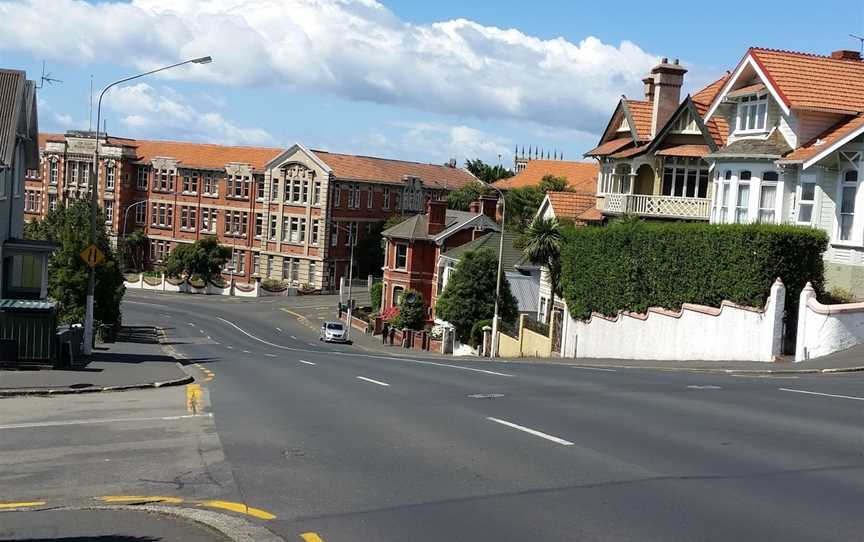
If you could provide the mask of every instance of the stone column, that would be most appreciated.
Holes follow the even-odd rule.
[[[806,333],[807,315],[809,311],[807,306],[810,299],[815,298],[816,295],[811,283],[809,281],[805,286],[800,295],[799,300],[798,317],[796,339],[796,345],[795,362],[805,361],[809,356],[807,349],[806,338]]]

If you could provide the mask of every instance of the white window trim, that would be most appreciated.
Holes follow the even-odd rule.
[[[768,114],[769,110],[768,95],[767,91],[762,92],[740,97],[736,107],[735,118],[735,128],[734,133],[737,135],[760,134],[765,133],[769,131],[768,122]],[[759,104],[765,104],[765,109],[763,127],[746,129],[741,127],[741,112],[742,108],[748,109],[752,107],[758,108]],[[743,99],[752,97],[756,96],[755,100],[745,102]],[[755,123],[758,124],[758,115]]]
[[[393,266],[394,270],[403,271],[407,271],[408,267],[408,243],[396,243],[395,246],[393,261]],[[398,265],[398,261],[399,247],[405,247],[405,264],[402,268]]]
[[[861,247],[864,243],[861,230],[862,220],[859,216],[864,194],[860,187],[861,179],[861,174],[859,173],[856,185],[855,208],[853,215],[852,234],[849,240],[840,240],[842,197],[846,173],[850,171],[857,171],[852,167],[847,167],[839,169],[838,176],[834,223],[831,245],[850,247]]]
[[[812,226],[816,217],[817,207],[817,203],[819,196],[819,184],[814,180],[807,180],[801,179],[796,189],[795,198],[796,203],[795,218],[795,223],[799,225]],[[805,203],[802,199],[803,187],[804,184],[811,184],[814,186],[813,197],[813,201],[809,200]],[[802,202],[811,206],[811,217],[809,221],[800,221],[800,210]]]

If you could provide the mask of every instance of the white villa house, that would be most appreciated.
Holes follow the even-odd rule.
[[[864,62],[856,51],[837,51],[828,56],[764,49],[750,48],[712,101],[705,115],[705,121],[729,126],[725,145],[705,157],[712,167],[712,191],[710,218],[711,223],[785,223],[812,226],[827,231],[830,243],[825,257],[827,286],[847,288],[857,297],[864,297],[864,190],[860,189],[864,163]]]

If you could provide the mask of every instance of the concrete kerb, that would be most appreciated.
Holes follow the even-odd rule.
[[[148,504],[139,505],[81,506],[53,506],[27,510],[21,509],[14,509],[9,511],[36,513],[47,510],[84,511],[92,510],[109,511],[129,511],[159,514],[197,523],[218,533],[235,542],[284,542],[284,539],[276,535],[269,530],[243,518],[197,508],[179,507],[171,507]]]

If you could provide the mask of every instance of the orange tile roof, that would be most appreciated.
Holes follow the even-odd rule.
[[[771,49],[751,48],[748,52],[761,67],[772,85],[776,88],[787,105],[793,108],[848,112],[864,112],[864,61],[856,60],[840,60],[825,56]]]
[[[701,89],[691,96],[692,101],[703,106],[707,109],[721,91],[723,87],[731,76],[731,72],[726,72],[722,77]]]
[[[612,158],[625,158],[637,155],[647,150],[651,143],[645,143],[635,147],[629,148],[619,152],[611,155]]]
[[[565,192],[547,192],[549,202],[557,218],[562,219],[572,220],[576,222],[597,222],[603,220],[603,216],[596,206],[597,202],[594,192],[567,191]]]
[[[616,152],[625,146],[632,143],[632,139],[629,137],[615,139],[608,141],[585,153],[585,156],[604,156]]]
[[[348,180],[401,183],[406,175],[420,178],[429,187],[454,189],[476,180],[470,173],[463,169],[446,166],[363,156],[356,156],[318,151],[311,151],[329,166],[337,178]],[[109,137],[109,143],[136,147],[138,161],[149,161],[156,157],[169,157],[179,160],[181,167],[224,170],[225,165],[232,162],[251,164],[256,171],[263,171],[268,163],[286,150],[281,148],[233,146],[188,142],[122,139]],[[45,134],[39,135],[39,147],[44,148],[47,141],[65,141],[65,134]]]
[[[405,176],[415,176],[420,178],[426,186],[450,189],[456,189],[473,182],[477,182],[475,177],[466,170],[442,165],[404,161],[364,156],[347,155],[314,150],[314,154],[331,167],[336,178],[341,179],[361,181],[379,181],[397,183],[403,182]]]
[[[671,146],[658,150],[655,154],[659,156],[695,157],[701,157],[705,156],[711,152],[710,148],[706,145],[690,144]]]
[[[599,165],[593,162],[582,162],[551,160],[529,160],[525,169],[513,177],[500,180],[494,183],[496,187],[502,190],[532,186],[538,186],[544,176],[549,175],[566,178],[570,189],[581,191],[592,192],[596,191],[597,176],[599,171]]]
[[[731,72],[727,72],[722,77],[708,85],[690,97],[699,113],[703,118],[711,105],[731,76]],[[719,147],[724,146],[729,132],[729,128],[728,123],[725,118],[720,115],[714,115],[705,125],[715,143]]]
[[[268,162],[282,153],[285,149],[237,146],[229,146],[187,142],[136,140],[134,144],[137,148],[137,155],[140,161],[149,161],[157,157],[170,157],[178,160],[181,167],[216,169],[224,169],[225,165],[234,162],[251,164],[255,170],[263,171]]]
[[[823,151],[853,132],[860,129],[864,128],[864,115],[859,116],[844,120],[828,129],[817,137],[803,145],[799,147],[789,154],[783,157],[780,161],[807,161],[815,157]]]
[[[652,126],[652,103],[647,101],[629,100],[624,100],[629,108],[631,117],[633,120],[637,134],[637,138],[641,140],[648,140],[651,138]]]

